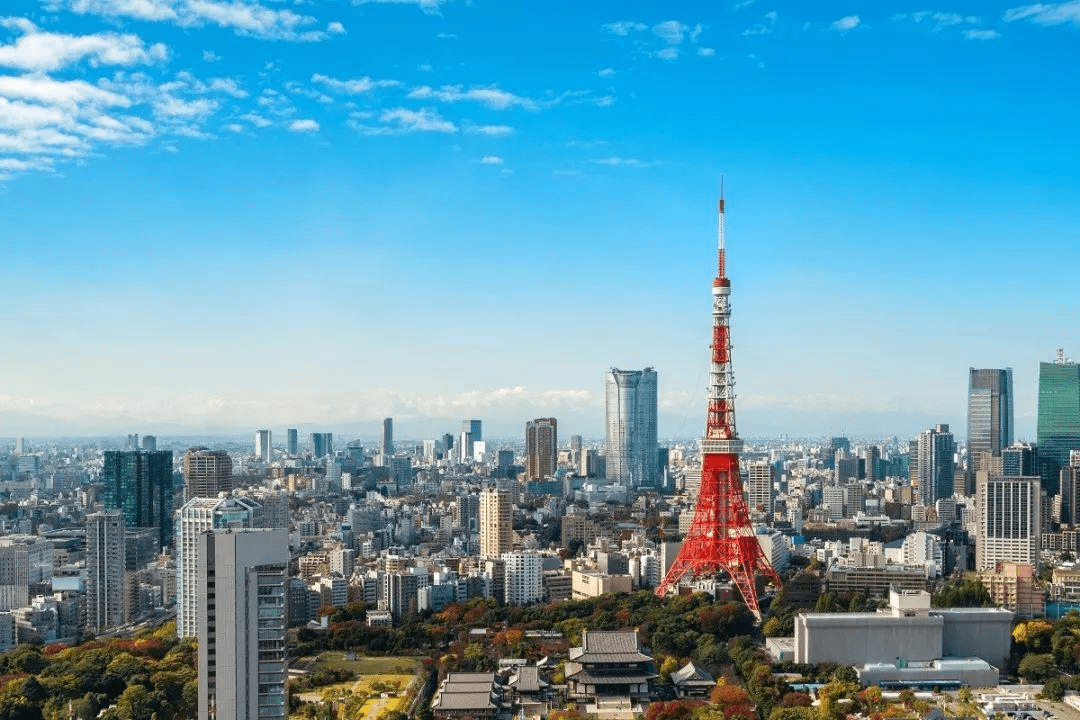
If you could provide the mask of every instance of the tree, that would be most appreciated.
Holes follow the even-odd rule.
[[[1045,681],[1041,695],[1045,698],[1055,701],[1061,701],[1064,696],[1064,687],[1062,681],[1058,678],[1054,677]]]
[[[677,658],[669,655],[665,658],[661,664],[659,672],[659,680],[661,684],[666,684],[670,682],[671,675],[678,670],[680,666]]]
[[[832,679],[837,682],[842,683],[851,683],[858,684],[859,682],[857,671],[852,666],[844,665],[836,668],[832,674]]]
[[[1039,683],[1059,676],[1060,672],[1053,659],[1052,653],[1027,653],[1018,665],[1018,674],[1031,682]]]

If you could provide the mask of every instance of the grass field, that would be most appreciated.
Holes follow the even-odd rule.
[[[299,696],[306,701],[316,701],[331,695],[355,697],[345,706],[339,706],[340,716],[345,720],[377,720],[391,712],[404,709],[404,696],[409,686],[416,678],[421,666],[420,660],[410,657],[372,657],[356,656],[349,661],[344,652],[325,652],[316,657],[302,658],[291,664],[295,668],[301,668],[309,672],[324,669],[346,669],[356,674],[356,679],[314,689]],[[364,698],[362,706],[353,705]]]
[[[346,652],[324,652],[318,656],[310,666],[305,667],[303,661],[308,659],[304,658],[295,665],[311,671],[326,668],[350,670],[358,675],[397,675],[416,674],[422,662],[416,657],[376,657],[356,656],[354,660],[345,660]]]

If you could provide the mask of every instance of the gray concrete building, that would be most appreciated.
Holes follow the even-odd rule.
[[[795,618],[795,663],[831,662],[852,666],[858,671],[861,681],[890,684],[957,682],[978,687],[997,683],[1000,669],[1008,660],[1013,612],[996,608],[930,609],[930,594],[923,591],[891,591],[889,610],[872,613],[804,613]]]
[[[287,714],[285,689],[286,669],[285,648],[286,596],[289,556],[287,531],[279,529],[227,529],[205,532],[199,536],[197,594],[200,604],[197,612],[199,720],[263,720],[284,719]]]

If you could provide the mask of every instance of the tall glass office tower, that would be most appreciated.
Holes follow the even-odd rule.
[[[1002,449],[1011,446],[1013,439],[1013,425],[1014,421],[1012,369],[980,369],[970,368],[968,403],[968,427],[967,431],[969,458],[978,453],[988,453],[993,456],[1000,456]]]
[[[657,487],[659,476],[657,429],[657,374],[653,368],[649,367],[639,371],[626,371],[613,368],[607,372],[605,385],[606,395],[606,457],[607,479],[614,483],[635,487]]]
[[[1060,488],[1060,471],[1069,461],[1070,450],[1080,450],[1080,366],[1065,358],[1063,350],[1058,350],[1057,360],[1052,363],[1040,363],[1037,429],[1037,443],[1039,474],[1043,488],[1049,496],[1057,495]]]
[[[173,455],[171,450],[159,451],[132,450],[128,451],[105,451],[103,455],[102,481],[104,509],[122,509],[126,527],[157,527],[161,548],[169,547],[173,541]]]

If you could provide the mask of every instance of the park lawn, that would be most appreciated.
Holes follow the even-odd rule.
[[[315,662],[308,670],[313,671],[326,668],[351,670],[357,675],[399,675],[414,674],[419,670],[421,663],[420,659],[413,657],[356,656],[355,660],[345,660],[346,652],[336,651],[328,651],[320,654]]]

